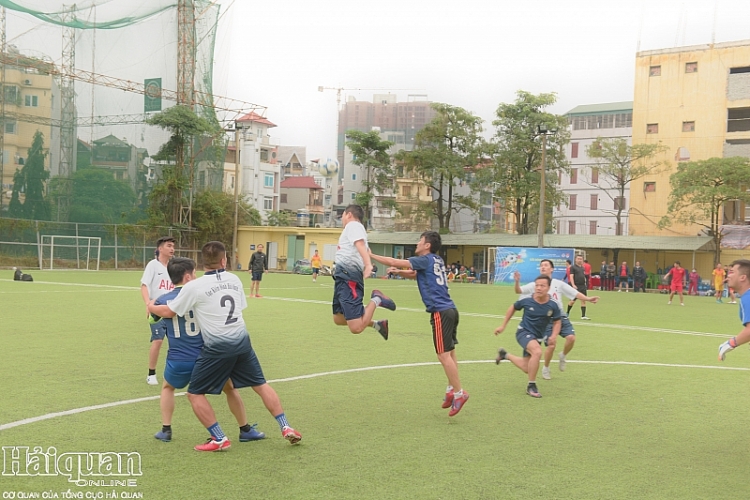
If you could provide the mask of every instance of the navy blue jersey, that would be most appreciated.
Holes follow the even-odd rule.
[[[189,310],[185,316],[175,316],[172,318],[163,318],[166,327],[169,346],[167,359],[174,361],[187,361],[194,362],[198,357],[204,344],[198,324],[193,311]],[[161,296],[156,300],[155,305],[161,305],[167,304],[175,299],[182,289],[180,286]]]
[[[515,310],[523,310],[523,317],[518,327],[533,333],[539,338],[545,337],[545,332],[548,324],[552,321],[561,319],[561,312],[559,307],[551,298],[548,302],[541,304],[532,297],[520,298],[514,305]]]
[[[448,290],[446,273],[444,263],[441,257],[430,252],[429,254],[421,256],[415,256],[408,259],[413,270],[417,272],[416,278],[421,297],[428,313],[433,313],[455,308],[455,304],[450,297]]]

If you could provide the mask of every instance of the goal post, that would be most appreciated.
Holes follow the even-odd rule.
[[[40,269],[54,270],[55,268],[62,269],[72,269],[99,270],[101,253],[101,237],[54,235],[41,235],[39,250]]]

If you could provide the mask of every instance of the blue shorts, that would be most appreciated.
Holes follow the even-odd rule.
[[[526,349],[527,345],[531,342],[536,342],[541,345],[544,342],[546,342],[546,337],[540,338],[533,333],[525,329],[519,328],[516,333],[516,337],[517,341],[523,349],[523,357],[530,357],[530,355]]]
[[[151,337],[150,341],[152,342],[156,340],[163,340],[166,334],[167,330],[167,326],[165,322],[166,321],[163,317],[161,320],[155,323],[149,325],[151,330]]]
[[[567,315],[563,314],[561,321],[561,329],[559,335],[560,337],[565,338],[570,335],[575,336],[575,332],[573,326],[570,321]],[[547,345],[547,338],[551,337],[554,321],[550,321],[545,332],[545,345]]]
[[[347,321],[360,318],[364,315],[365,309],[363,304],[364,290],[364,283],[363,276],[361,271],[350,271],[337,269],[334,279],[334,294],[332,308],[334,314],[343,314]]]
[[[164,380],[176,389],[181,389],[187,386],[190,381],[191,375],[195,365],[195,361],[174,361],[167,358],[164,373]]]
[[[250,350],[239,354],[221,358],[200,356],[195,363],[187,393],[194,394],[212,394],[217,395],[221,393],[226,382],[231,378],[235,388],[260,386],[266,383],[260,364],[252,347]]]
[[[314,274],[318,274],[320,269],[320,268],[313,267],[312,269],[312,273]]]
[[[251,276],[251,281],[260,281],[262,280],[263,272],[264,271],[256,272],[257,271],[252,271]]]

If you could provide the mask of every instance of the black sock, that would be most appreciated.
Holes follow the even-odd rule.
[[[171,431],[171,425],[163,425],[162,428],[162,432],[166,432]]]
[[[150,376],[155,375],[156,372],[155,369],[149,369],[148,371],[148,375]]]
[[[247,432],[251,430],[251,426],[249,424],[245,424],[245,425],[239,427],[240,431],[243,432]]]
[[[572,308],[572,306],[570,305],[568,305],[566,314],[570,315],[569,314],[571,310]]]
[[[582,313],[582,317],[586,317],[586,307],[582,307],[581,309]]]

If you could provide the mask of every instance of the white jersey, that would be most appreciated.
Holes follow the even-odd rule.
[[[152,259],[147,265],[142,276],[141,284],[146,286],[148,290],[150,300],[156,299],[175,288],[171,281],[167,271],[167,267],[157,259]]]
[[[240,353],[239,349],[249,348],[248,335],[241,311],[248,306],[242,283],[238,277],[223,270],[205,272],[203,276],[184,285],[180,294],[167,305],[177,316],[183,316],[192,309],[204,340],[204,354],[214,357],[221,357]]]
[[[558,279],[552,279],[549,292],[550,298],[559,306],[561,313],[567,309],[563,306],[562,298],[563,296],[570,300],[574,299],[579,292],[568,284]],[[518,299],[532,296],[535,288],[535,283],[531,282],[521,287],[521,294]]]
[[[344,228],[340,236],[337,249],[335,256],[336,267],[340,266],[344,269],[355,269],[361,272],[364,271],[364,262],[355,245],[355,241],[363,240],[366,248],[368,248],[367,235],[365,228],[361,223],[355,220],[348,223]]]

